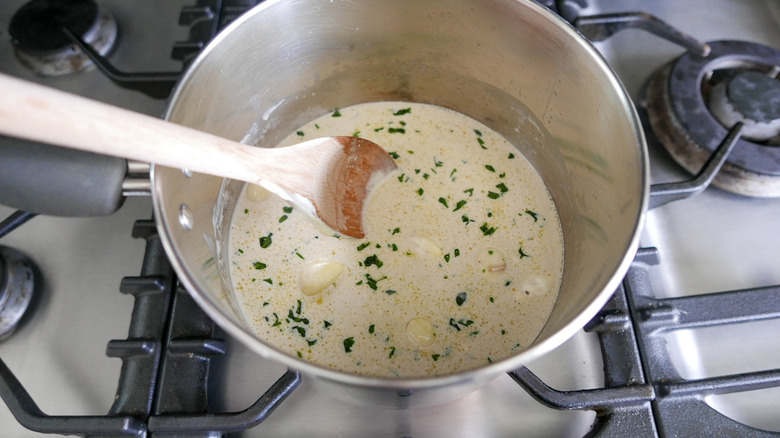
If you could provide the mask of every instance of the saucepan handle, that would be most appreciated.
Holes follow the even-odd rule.
[[[127,161],[123,159],[52,146],[4,136],[0,136],[0,204],[26,211],[41,214],[59,216],[102,216],[112,214],[124,203],[123,184],[127,175]]]

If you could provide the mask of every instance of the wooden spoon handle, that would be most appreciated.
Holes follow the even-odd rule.
[[[284,158],[292,152],[281,149],[264,149],[243,145],[223,138],[131,111],[4,75],[0,73],[0,132],[11,136],[103,154],[158,164],[247,181],[258,182],[258,174],[290,172],[291,160]],[[258,153],[264,158],[258,161]]]

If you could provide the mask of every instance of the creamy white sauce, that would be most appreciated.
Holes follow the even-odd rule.
[[[263,340],[302,359],[349,372],[380,377],[415,377],[447,374],[478,367],[511,355],[527,347],[540,332],[557,298],[563,267],[563,240],[557,212],[543,181],[527,160],[510,143],[484,125],[461,114],[435,106],[400,102],[381,102],[345,108],[311,122],[283,141],[282,146],[320,137],[357,134],[382,146],[396,158],[399,170],[377,188],[368,203],[364,218],[365,239],[331,237],[329,232],[313,225],[301,212],[291,210],[286,202],[249,184],[238,202],[231,229],[230,244],[232,283],[245,318]]]

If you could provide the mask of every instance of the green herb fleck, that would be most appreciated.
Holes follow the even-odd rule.
[[[537,216],[538,215],[536,212],[529,210],[525,210],[525,213],[532,217],[535,223],[538,219]]]
[[[370,334],[374,334],[375,330],[375,325],[373,324],[371,324],[368,329],[368,333]]]
[[[449,323],[449,325],[456,329],[458,331],[460,331],[461,330],[459,326],[454,318],[450,318]]]
[[[388,133],[394,134],[392,133],[398,133],[405,134],[406,132],[407,131],[403,128],[394,128],[390,127],[389,129],[388,127]]]
[[[466,292],[462,292],[457,295],[455,300],[457,305],[460,306],[462,306],[463,305],[467,298],[467,294]]]
[[[441,167],[445,164],[441,161],[440,161],[434,157],[434,166],[437,167]]]
[[[254,269],[259,270],[265,269],[267,266],[266,264],[259,261],[258,261],[253,264]]]
[[[450,260],[450,253],[446,253],[448,254],[444,254],[444,256],[443,256],[446,263],[447,261],[447,264]]]
[[[438,360],[440,356],[440,354],[432,354],[431,356],[434,361],[438,361]]]
[[[355,342],[352,336],[348,338],[344,339],[343,343],[345,350],[346,354],[351,352]]]
[[[361,251],[367,247],[370,246],[371,242],[365,242],[363,243],[357,247],[357,251]]]
[[[493,199],[497,199],[501,196],[499,195],[501,194],[490,191],[488,191],[487,196],[488,198]]]
[[[305,259],[305,257],[301,254],[298,252],[294,253],[301,259]]]
[[[462,192],[469,194],[469,196],[473,196],[473,193],[474,189],[472,188],[470,188],[465,190]]]
[[[525,253],[524,252],[522,246],[520,246],[518,251],[521,259],[527,257],[531,257]]]
[[[393,159],[397,159],[399,158],[399,154],[396,152],[390,152],[388,153]]]
[[[366,280],[367,285],[373,290],[377,290],[378,288],[377,283],[387,278],[386,276],[380,277],[382,278],[376,279],[372,278],[370,274],[365,274]]]
[[[297,356],[300,358],[304,357],[303,356],[301,352],[300,351],[296,351]]]
[[[284,215],[280,217],[278,222],[281,223],[282,223],[288,219],[288,216],[286,215]]]
[[[293,207],[290,206],[286,206],[282,208],[283,212],[289,214],[293,212]]]
[[[388,358],[392,358],[394,354],[396,349],[394,348],[396,347],[390,347],[390,350]]]
[[[293,326],[292,329],[293,330],[297,331],[300,336],[305,338],[306,334],[306,330],[304,327],[298,326]]]
[[[328,329],[333,324],[329,321],[325,320],[323,323],[323,327],[324,329]]]
[[[332,117],[341,117],[342,115],[338,109],[335,109],[333,113],[332,112]]]
[[[448,207],[448,203],[446,199],[442,197],[441,196],[438,200],[438,202],[445,206],[447,209]]]
[[[303,137],[305,135],[304,132],[305,131],[299,130],[295,133],[299,136]]]
[[[461,219],[462,219],[462,222],[466,223],[467,226],[470,222],[476,222],[468,217],[469,216],[463,215]]]
[[[404,108],[393,113],[393,115],[398,116],[399,116],[411,113],[411,108]]]
[[[418,195],[421,196],[423,195],[424,191],[422,188],[419,188],[417,191]]]
[[[261,237],[260,236],[259,241],[260,247],[264,249],[269,247],[272,243],[272,237],[273,233],[269,233],[267,236]]]
[[[396,293],[396,291],[391,289],[389,289],[384,292],[388,295],[392,295]]]
[[[393,229],[391,235],[393,235],[397,234],[401,231],[399,227]]]
[[[375,254],[368,257],[364,260],[364,267],[368,267],[372,265],[377,266],[375,267],[380,268],[383,266],[383,262],[378,258],[376,254]]]
[[[247,214],[249,213],[249,209],[244,209],[244,213]]]
[[[496,173],[495,172],[495,168],[491,165],[486,165],[484,166],[488,171]]]
[[[505,184],[503,183],[501,183],[495,186],[502,192],[500,193],[505,193],[509,190]]]
[[[460,209],[466,205],[468,201],[464,200],[460,200],[462,201],[458,201],[453,211],[456,211]]]
[[[508,158],[509,159],[513,159],[515,158],[515,154],[513,153],[509,153]]]
[[[484,223],[484,224],[480,226],[480,229],[483,233],[483,235],[488,236],[493,234],[497,229],[496,227],[491,227],[486,223]]]
[[[273,280],[270,278],[266,278],[261,281],[263,281],[267,283],[272,285],[273,284]]]
[[[457,248],[453,250],[454,257],[458,257],[460,254],[459,248],[458,250]]]
[[[487,148],[483,139],[481,138],[477,138],[477,141],[481,148],[486,150]]]

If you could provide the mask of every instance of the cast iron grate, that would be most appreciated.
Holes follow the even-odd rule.
[[[586,330],[597,332],[604,361],[605,387],[600,389],[561,392],[548,387],[524,367],[508,374],[542,404],[559,409],[596,411],[597,418],[588,436],[605,437],[645,436],[682,437],[734,436],[747,437],[779,437],[780,433],[762,430],[740,423],[720,413],[705,402],[705,396],[751,391],[780,386],[780,369],[775,369],[692,380],[682,378],[673,364],[664,335],[670,331],[758,321],[780,317],[780,286],[740,290],[664,299],[656,298],[650,283],[649,270],[659,262],[658,249],[644,248],[639,250],[625,279],[605,308],[586,326]]]

